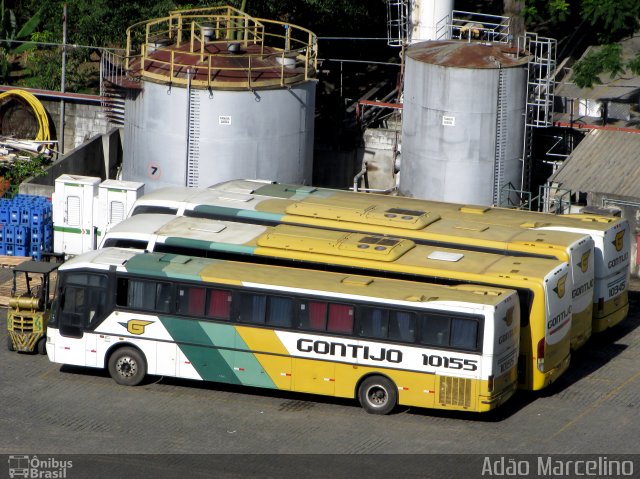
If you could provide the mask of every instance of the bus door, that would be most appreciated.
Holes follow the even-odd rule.
[[[106,275],[79,273],[72,273],[67,276],[64,288],[60,298],[58,318],[59,337],[56,339],[54,355],[55,361],[70,364],[102,367],[102,362],[98,357],[97,335],[91,331],[98,324],[104,320],[108,310],[107,279]]]

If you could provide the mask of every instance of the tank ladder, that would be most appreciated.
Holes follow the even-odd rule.
[[[505,199],[501,197],[502,190],[504,183],[504,169],[507,138],[506,139],[507,117],[507,104],[506,83],[504,69],[499,67],[498,76],[498,85],[496,111],[496,131],[495,146],[494,169],[493,202],[494,205],[502,206],[502,204]]]
[[[394,47],[401,47],[408,42],[409,28],[409,4],[411,0],[387,0],[387,45]]]
[[[187,126],[188,130],[187,135],[187,163],[186,186],[191,187],[199,187],[199,176],[200,140],[200,98],[199,91],[188,87],[187,91],[189,108],[188,113]]]

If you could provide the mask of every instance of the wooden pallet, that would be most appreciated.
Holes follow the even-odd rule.
[[[31,259],[30,257],[14,256],[6,256],[0,255],[0,307],[7,307],[11,294],[13,274],[12,271],[13,267],[27,260]],[[18,290],[22,290],[26,289],[26,284],[23,275],[20,275],[17,279],[17,286]]]

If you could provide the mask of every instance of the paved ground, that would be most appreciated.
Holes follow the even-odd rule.
[[[542,395],[520,393],[500,410],[485,416],[423,410],[404,409],[391,416],[379,417],[366,414],[354,401],[171,379],[155,378],[139,387],[130,388],[117,385],[106,373],[96,370],[66,367],[49,363],[46,357],[12,353],[5,348],[5,310],[0,315],[0,454],[14,455],[117,454],[92,460],[113,477],[114,464],[145,464],[144,471],[156,473],[197,468],[194,464],[185,465],[185,456],[152,456],[156,469],[150,468],[139,454],[333,454],[361,456],[321,456],[346,475],[355,465],[362,474],[381,472],[380,454],[479,454],[456,460],[442,476],[436,470],[445,465],[434,461],[421,477],[461,477],[454,473],[474,463],[479,478],[484,455],[551,454],[640,454],[640,293],[632,292],[630,318],[611,331],[592,339],[572,360],[570,371]],[[261,472],[262,477],[285,477],[281,456],[234,456],[226,461],[225,477],[246,477],[248,471],[234,472],[228,464]],[[324,477],[316,456],[289,456],[287,465],[298,464],[308,477]],[[416,463],[413,456],[391,456],[383,462],[396,473]],[[276,472],[267,475],[265,467],[277,465]],[[220,462],[227,456],[215,456]]]

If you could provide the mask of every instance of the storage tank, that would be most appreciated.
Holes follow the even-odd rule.
[[[317,57],[317,38],[312,32],[291,24],[253,18],[231,7],[216,7],[172,12],[169,17],[143,22],[128,28],[126,69],[129,79],[125,103],[123,179],[144,182],[146,193],[165,186],[188,186],[201,187],[236,178],[266,178],[289,183],[307,183],[311,182]]]
[[[450,37],[448,25],[451,21],[451,13],[453,9],[453,0],[415,0],[410,3],[411,9],[409,17],[411,20],[411,43],[448,38]]]
[[[527,56],[504,43],[474,43],[456,40],[423,42],[412,45],[406,50],[402,134],[402,156],[400,170],[399,190],[402,195],[441,201],[483,204],[502,204],[505,200],[505,187],[511,184],[516,190],[522,187],[522,157],[527,84]]]

